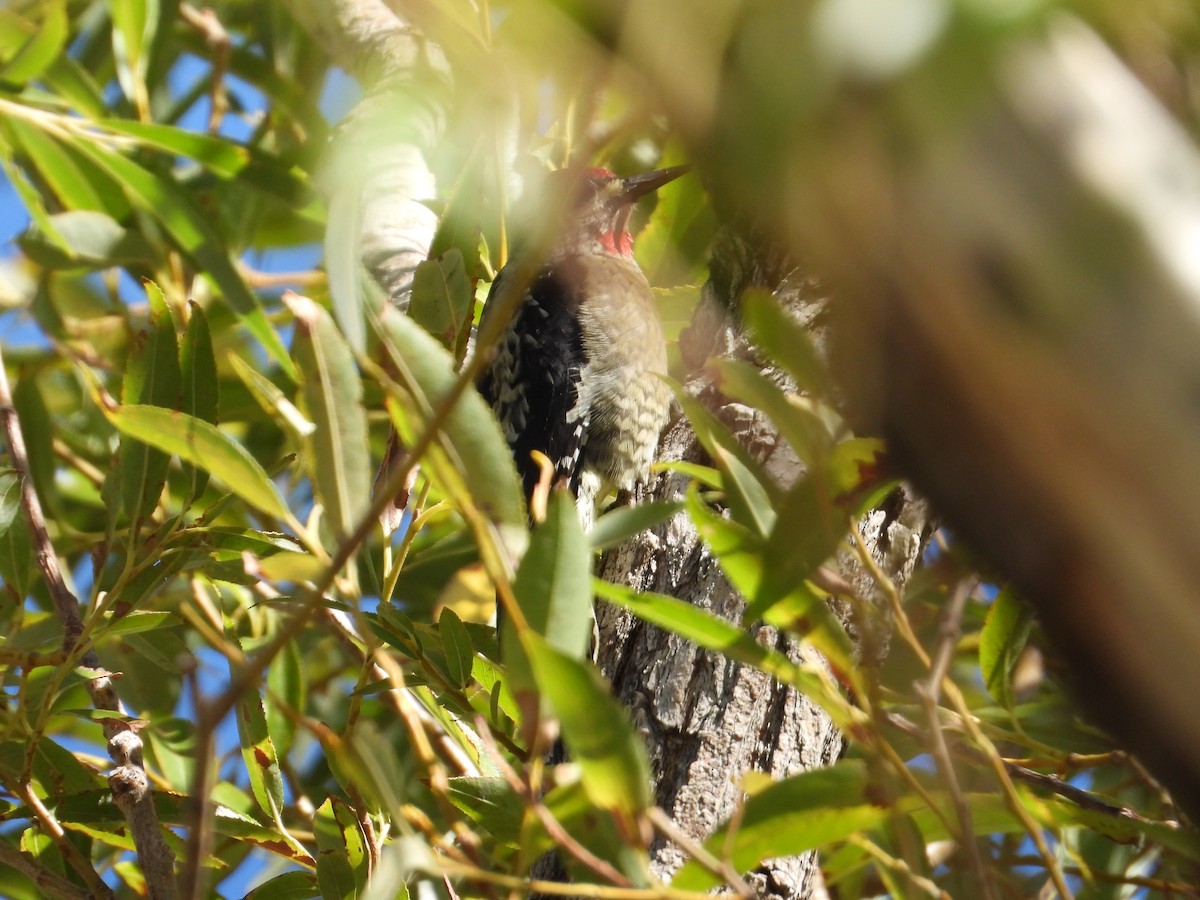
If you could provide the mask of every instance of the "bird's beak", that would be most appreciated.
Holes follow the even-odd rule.
[[[654,191],[691,170],[691,166],[684,165],[655,170],[623,179],[620,197],[623,202],[632,204],[642,197]]]

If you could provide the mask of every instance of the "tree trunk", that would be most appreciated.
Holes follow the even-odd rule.
[[[740,778],[750,770],[780,778],[834,762],[843,750],[843,739],[825,713],[808,699],[757,670],[730,661],[647,624],[614,607],[602,604],[597,613],[601,638],[599,662],[620,700],[630,709],[648,747],[657,782],[657,802],[688,836],[700,842],[732,814],[741,799]],[[817,294],[817,285],[799,275],[753,238],[747,240],[729,231],[721,236],[710,263],[713,274],[693,323],[680,341],[691,372],[687,386],[787,485],[803,473],[801,463],[760,412],[725,399],[704,378],[702,363],[718,354],[758,360],[734,323],[738,297],[748,287],[766,287],[813,331],[818,344],[826,301]],[[730,584],[684,512],[604,556],[599,576],[640,589],[673,595],[730,621],[740,621],[746,602]],[[876,561],[901,587],[917,563],[930,531],[927,506],[903,488],[860,523]],[[748,879],[762,897],[807,898],[825,896],[815,855],[810,853],[766,863]],[[682,416],[669,425],[660,448],[659,459],[710,462]],[[815,649],[759,624],[754,635],[797,662],[824,664]],[[837,568],[869,607],[877,591],[872,580],[847,553],[837,559]],[[656,874],[667,878],[686,861],[685,850],[660,840],[651,850]],[[683,476],[665,476],[651,488],[652,500],[679,497],[687,487]],[[863,625],[873,635],[888,632],[878,624],[849,621],[849,604],[837,612],[862,646]]]

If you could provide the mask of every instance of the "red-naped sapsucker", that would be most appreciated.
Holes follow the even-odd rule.
[[[662,379],[667,365],[663,334],[648,281],[633,257],[629,220],[635,202],[688,170],[677,166],[623,178],[601,168],[562,174],[573,190],[561,231],[542,259],[477,386],[501,422],[529,498],[540,478],[540,468],[530,453],[540,450],[554,465],[556,482],[564,483],[576,495],[581,514],[588,523],[601,487],[628,488],[646,476],[669,412],[671,393]],[[484,314],[485,324],[494,299],[513,272],[530,270],[519,258],[502,269],[492,287]]]

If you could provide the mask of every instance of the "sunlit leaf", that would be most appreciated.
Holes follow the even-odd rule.
[[[42,15],[40,23],[16,52],[7,59],[0,71],[0,80],[11,83],[18,83],[35,79],[49,67],[62,50],[68,36],[67,10],[65,0],[47,0],[37,6]]]
[[[579,764],[588,796],[599,807],[611,810],[631,822],[652,803],[649,766],[644,748],[632,726],[627,711],[611,697],[608,686],[595,668],[556,649],[534,632],[526,631],[521,638],[537,684],[561,724],[562,732],[573,760]]]
[[[336,798],[329,798],[318,809],[313,821],[318,851],[317,862],[317,880],[323,900],[351,900],[358,897],[366,882],[366,861],[365,844],[358,821],[352,810]]]
[[[127,406],[139,405],[174,409],[178,404],[182,387],[175,325],[161,291],[151,283],[146,283],[146,293],[150,306],[149,328],[135,336],[122,387],[122,401]],[[123,507],[128,516],[134,518],[148,516],[156,507],[166,479],[169,455],[156,445],[128,437],[121,442],[120,458]]]
[[[328,313],[307,298],[292,294],[285,298],[295,317],[297,327],[293,350],[308,416],[316,427],[308,440],[305,462],[316,492],[337,538],[345,540],[359,523],[370,501],[371,470],[367,442],[367,423],[362,401],[362,384],[351,352]]]
[[[1014,702],[1012,677],[1033,627],[1033,614],[1029,606],[1017,597],[1010,588],[1001,591],[990,606],[980,637],[979,662],[985,685],[994,698],[1011,708]]]
[[[447,450],[454,453],[453,461],[464,479],[473,500],[488,517],[503,526],[510,541],[524,534],[525,514],[522,490],[508,446],[489,408],[475,389],[468,386],[442,423]],[[393,363],[397,366],[404,386],[418,397],[423,407],[431,413],[444,401],[454,382],[452,357],[433,338],[408,317],[390,308],[384,310],[380,320],[384,342]]]
[[[220,479],[228,489],[258,510],[279,518],[288,518],[288,509],[278,492],[257,461],[242,447],[209,423],[183,413],[154,407],[134,405],[104,412],[111,423],[122,432],[200,467]]]

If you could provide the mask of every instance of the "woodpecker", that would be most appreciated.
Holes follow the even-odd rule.
[[[540,468],[530,454],[538,450],[552,461],[556,480],[573,491],[584,523],[590,523],[595,501],[604,486],[627,489],[646,477],[669,412],[671,392],[660,376],[666,374],[666,353],[662,330],[648,281],[633,257],[629,220],[635,201],[688,171],[688,167],[673,167],[624,178],[600,168],[560,175],[573,191],[561,233],[545,254],[478,385],[504,429],[529,500],[540,478]],[[529,271],[519,258],[502,269],[488,294],[484,323],[503,284],[518,270]]]

